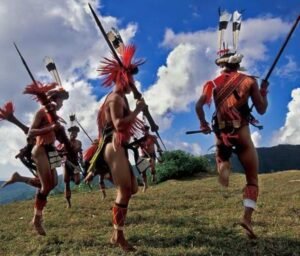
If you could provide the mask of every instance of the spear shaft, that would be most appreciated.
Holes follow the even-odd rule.
[[[100,21],[92,7],[89,2],[89,7],[92,13],[96,23],[98,26],[111,51],[115,58],[118,62],[121,67],[125,67],[124,66],[118,55],[112,45],[108,38],[108,37]],[[151,127],[151,131],[156,133],[157,137],[158,136],[164,147],[166,150],[166,148],[158,132],[159,127],[157,125],[154,121],[149,111],[149,109],[147,105],[146,107],[143,111],[144,114],[148,120],[149,123]],[[134,95],[134,98],[138,100],[142,98],[142,96],[140,92],[139,92],[134,84],[130,83],[130,86]]]
[[[17,43],[13,43],[23,63],[23,64],[25,67],[28,73],[34,84],[38,84],[37,83],[27,64],[25,60],[19,50],[16,44]]]

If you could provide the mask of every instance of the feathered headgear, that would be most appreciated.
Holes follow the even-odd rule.
[[[42,84],[41,82],[37,81],[36,82],[25,87],[24,94],[30,94],[34,95],[34,99],[38,101],[43,101],[44,99],[45,94],[47,98],[50,101],[56,98],[68,99],[69,95],[67,91],[61,86],[57,85],[57,83]]]
[[[6,103],[5,104],[1,109],[0,107],[0,121],[3,120],[9,119],[13,114],[14,112],[14,106],[12,102],[10,101]]]
[[[69,128],[68,127],[68,132],[72,132],[73,131],[78,133],[80,130],[78,126],[76,126],[75,122],[76,118],[75,114],[70,115],[69,117],[71,124]]]
[[[121,65],[113,54],[112,59],[106,58],[101,62],[101,66],[97,70],[99,74],[105,76],[102,85],[105,87],[111,87],[115,82],[116,87],[122,90],[126,89],[130,84],[130,83],[134,83],[133,79],[133,75],[138,73],[138,67],[144,63],[144,60],[140,60],[133,62],[133,58],[136,48],[134,45],[130,45],[121,47],[120,52],[120,59],[122,63]]]
[[[219,20],[218,43],[218,56],[219,56],[215,61],[215,62],[218,66],[222,66],[227,63],[235,64],[239,64],[242,60],[243,56],[242,54],[237,53],[238,43],[239,34],[241,26],[241,18],[242,14],[237,11],[234,12],[233,15],[230,14],[226,11],[222,11],[224,12],[219,11],[219,16],[220,16]],[[232,18],[233,43],[233,49],[229,49],[228,45],[229,44],[225,42],[224,37],[224,32],[226,31],[228,24],[231,19]]]

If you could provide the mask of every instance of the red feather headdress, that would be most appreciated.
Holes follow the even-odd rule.
[[[132,76],[138,72],[138,66],[142,65],[146,61],[142,60],[139,60],[133,63],[132,64],[134,54],[137,48],[133,45],[128,45],[130,46],[125,46],[121,48],[121,54],[120,58],[123,65],[120,65],[117,59],[116,59],[114,55],[112,59],[106,58],[101,62],[101,66],[97,70],[99,74],[105,76],[104,80],[102,84],[105,87],[112,87],[114,82],[118,88],[123,90],[128,87],[130,83],[134,83]]]
[[[3,120],[7,119],[13,114],[14,110],[14,106],[12,102],[10,101],[6,103],[5,104],[1,109],[0,107],[0,121]]]
[[[40,83],[42,82],[36,81],[37,82],[26,86],[24,91],[22,92],[25,94],[29,94],[33,95],[35,100],[40,102],[45,105],[45,101],[49,100],[53,97],[58,96],[66,100],[69,96],[67,91],[65,91],[63,87],[54,82],[53,83],[45,84]]]

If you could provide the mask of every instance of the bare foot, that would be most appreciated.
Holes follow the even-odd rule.
[[[88,184],[92,181],[94,177],[94,173],[93,172],[89,172],[85,178],[84,177],[84,181],[87,185]]]
[[[67,204],[67,208],[71,208],[71,202],[70,198],[66,198]]]
[[[144,184],[142,192],[144,193],[144,191],[145,193],[148,187],[146,184]]]
[[[137,249],[130,244],[128,242],[125,238],[123,232],[124,231],[115,230],[114,229],[113,234],[110,240],[110,243],[116,246],[119,246],[123,251],[128,252],[133,252]]]
[[[106,193],[105,190],[102,190],[102,199],[103,201],[106,197]]]
[[[244,228],[247,235],[249,239],[257,239],[257,237],[252,228],[252,227],[251,223],[248,222],[244,220],[243,219],[240,223],[240,226]]]
[[[37,215],[36,214],[31,222],[31,226],[32,225],[34,229],[39,235],[46,236],[46,233],[42,225],[42,216]]]
[[[6,186],[14,183],[17,182],[21,181],[21,177],[18,172],[14,172],[9,180],[2,184],[1,187],[2,188],[6,187]]]

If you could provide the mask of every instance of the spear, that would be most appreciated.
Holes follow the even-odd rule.
[[[34,84],[38,85],[37,84],[37,83],[28,66],[25,60],[19,50],[16,44],[14,43],[13,43],[21,59],[21,60],[27,71]]]
[[[76,154],[73,149],[67,136],[64,128],[62,127],[57,131],[56,132],[56,136],[59,141],[64,144],[66,148],[70,158],[74,163],[78,164],[76,160]],[[33,76],[25,60],[19,50],[16,44],[14,42],[14,45],[25,67],[35,86],[39,87],[39,85]],[[46,95],[46,93],[42,93],[38,92],[40,93],[36,93],[36,95],[41,104],[47,108],[47,105],[49,105],[49,101]],[[56,122],[62,120],[58,115],[57,117],[56,111],[49,109],[47,109],[47,110],[51,117],[54,122]],[[25,91],[25,93],[29,93],[27,92]]]
[[[91,142],[92,144],[93,142],[93,141],[86,131],[79,122],[75,115],[75,114],[71,115],[70,116],[70,121],[73,122],[71,121],[76,121],[76,122],[79,126],[89,139]]]
[[[279,59],[292,35],[298,24],[300,20],[300,16],[298,16],[292,27],[289,32],[277,55],[270,68],[265,78],[263,80],[267,82],[272,73]],[[253,103],[250,109],[250,113],[251,112],[254,106],[254,104]]]
[[[184,134],[190,135],[191,134],[202,133],[205,131],[201,130],[193,130],[191,131],[186,131],[186,133]]]
[[[124,66],[118,55],[115,50],[108,37],[100,21],[92,7],[89,2],[89,4],[88,4],[96,23],[100,30],[111,51],[115,58],[118,62],[121,67],[123,67]],[[155,132],[158,137],[166,149],[166,148],[158,132],[159,127],[157,125],[153,119],[150,113],[147,104],[145,108],[143,111],[143,113],[146,117],[150,125],[152,133],[153,132]],[[130,83],[130,86],[134,95],[134,97],[136,100],[140,100],[142,98],[142,94],[137,90],[136,86],[132,83]]]

